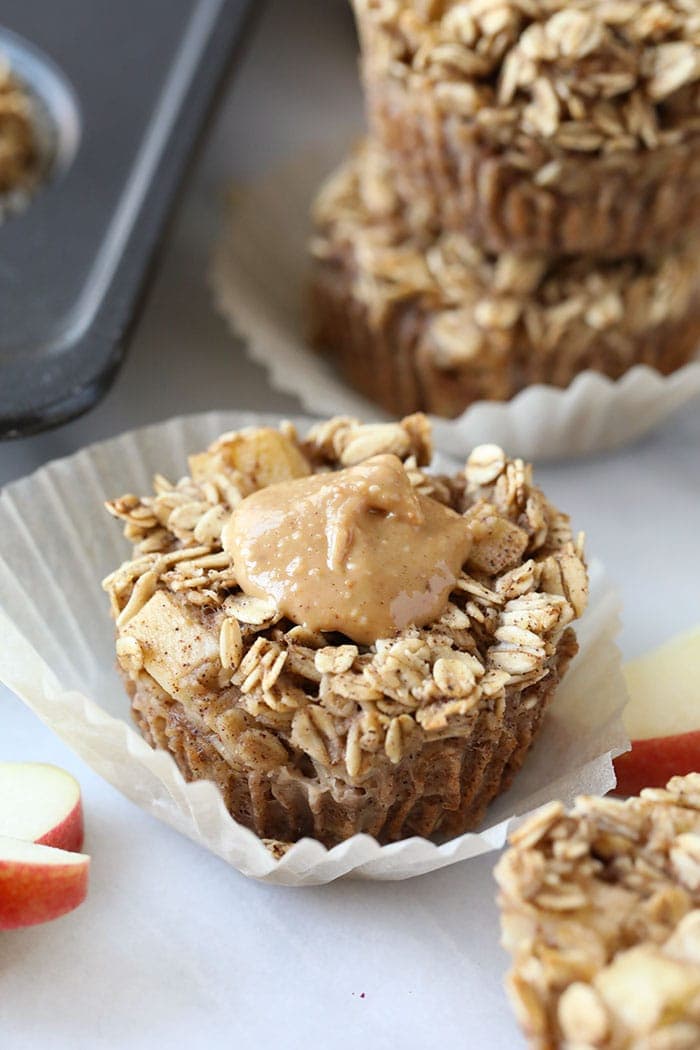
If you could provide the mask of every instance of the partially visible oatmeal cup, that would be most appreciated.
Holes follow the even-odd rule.
[[[399,190],[408,201],[422,200],[438,224],[465,232],[489,251],[588,253],[613,257],[659,251],[700,223],[700,27],[696,3],[685,0],[663,3],[652,0],[512,0],[496,3],[473,0],[354,0],[363,53],[363,68],[370,128],[390,157]]]
[[[22,202],[22,198],[29,198],[43,174],[44,160],[37,133],[37,118],[34,101],[24,86],[18,81],[5,57],[0,52],[0,208],[4,203],[3,198],[12,197],[18,207]]]
[[[344,417],[318,424],[303,438],[289,424],[226,433],[204,452],[190,457],[190,475],[175,484],[157,476],[154,496],[126,495],[107,505],[134,544],[134,555],[105,581],[117,627],[117,655],[137,723],[151,745],[170,751],[186,778],[215,781],[232,816],[265,839],[291,842],[308,835],[330,847],[362,831],[385,843],[415,835],[445,840],[478,825],[490,801],[508,786],[527,755],[549,702],[577,647],[571,624],[586,608],[588,585],[581,540],[533,483],[531,468],[491,445],[477,448],[457,476],[428,473],[432,445],[427,419],[417,414],[398,423],[365,425]]]
[[[697,237],[650,256],[614,261],[585,257],[551,258],[541,254],[486,253],[464,234],[452,231],[433,232],[420,203],[404,204],[396,194],[394,177],[377,145],[367,141],[331,176],[318,195],[314,208],[313,264],[310,309],[312,342],[332,359],[353,386],[394,414],[423,410],[447,417],[459,416],[473,401],[508,400],[525,387],[538,382],[565,388],[580,372],[590,369],[617,379],[635,365],[645,364],[667,375],[692,360],[700,343],[700,242]]]
[[[549,1050],[693,1050],[700,1046],[700,773],[672,779],[664,789],[648,789],[628,800],[580,797],[569,813],[556,801],[533,815],[511,837],[511,846],[496,867],[502,917],[503,943],[514,959],[507,986],[519,1022],[532,1048]]]

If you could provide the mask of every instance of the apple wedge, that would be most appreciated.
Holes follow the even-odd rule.
[[[642,657],[626,665],[625,674],[631,699],[624,713],[625,726],[632,742],[632,749],[614,760],[617,778],[616,794],[635,795],[644,787],[663,787],[671,777],[700,770],[700,628],[696,628]]]
[[[77,907],[87,895],[90,858],[85,855],[0,835],[0,930],[8,930],[53,920]]]
[[[0,835],[72,851],[80,851],[83,844],[83,815],[80,788],[77,782],[69,773],[53,765],[29,762],[0,762]]]

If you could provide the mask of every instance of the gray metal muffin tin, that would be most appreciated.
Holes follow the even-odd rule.
[[[88,409],[108,387],[122,358],[126,333],[148,266],[188,158],[234,46],[243,31],[250,0],[62,0],[58,5],[39,0],[5,0],[1,10],[0,47],[45,110],[51,161],[47,179],[23,210],[7,215],[0,226],[0,437],[27,434],[64,421]]]

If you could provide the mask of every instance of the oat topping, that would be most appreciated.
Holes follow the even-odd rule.
[[[367,308],[370,323],[379,330],[397,304],[420,302],[427,318],[424,339],[437,366],[448,370],[476,360],[489,367],[499,367],[525,339],[542,361],[549,361],[549,381],[556,382],[558,374],[570,378],[573,361],[602,339],[629,366],[636,358],[639,337],[658,326],[685,317],[697,294],[696,248],[692,242],[655,258],[637,258],[592,264],[586,257],[551,260],[544,255],[486,254],[461,232],[430,233],[418,206],[402,204],[396,195],[388,168],[376,145],[368,142],[328,180],[317,198],[313,217],[318,231],[311,244],[313,255],[320,261],[341,260],[352,272],[352,295]]]
[[[700,773],[672,779],[664,790],[648,789],[628,801],[581,797],[569,813],[556,801],[533,815],[511,837],[511,847],[497,865],[504,944],[514,959],[507,986],[517,1017],[532,1046],[544,1050],[690,1050],[700,1045]]]
[[[694,0],[421,0],[354,0],[370,78],[376,70],[416,89],[430,91],[443,111],[472,121],[483,139],[518,149],[529,169],[532,138],[547,144],[552,160],[539,171],[540,184],[557,178],[557,158],[569,153],[614,155],[675,145],[700,131],[700,13]]]
[[[215,734],[225,759],[237,762],[259,750],[265,761],[295,767],[310,760],[325,779],[331,769],[356,786],[375,771],[378,757],[393,765],[431,739],[471,736],[480,717],[501,721],[506,697],[548,677],[566,628],[585,605],[586,578],[580,543],[573,537],[567,519],[552,507],[533,483],[531,467],[488,445],[474,451],[462,473],[450,478],[425,472],[431,454],[429,428],[424,416],[411,416],[396,424],[364,425],[345,417],[315,426],[303,440],[292,427],[251,429],[223,436],[206,451],[190,458],[191,475],[175,483],[158,476],[153,497],[126,495],[107,504],[110,512],[125,523],[125,535],[134,545],[134,555],[105,580],[118,630],[118,658],[124,673],[136,683],[145,676],[183,704],[189,718],[207,734]],[[429,495],[467,517],[473,535],[471,551],[439,619],[423,627],[411,626],[371,644],[352,644],[343,635],[312,630],[284,619],[270,600],[243,594],[221,540],[222,527],[241,500],[268,484],[341,468],[364,457],[398,455],[414,492]]]

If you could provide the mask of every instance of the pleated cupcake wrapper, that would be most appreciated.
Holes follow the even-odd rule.
[[[619,603],[597,562],[592,565],[592,600],[577,630],[581,650],[559,689],[534,748],[512,788],[491,807],[483,829],[438,846],[419,837],[385,846],[362,834],[330,850],[311,840],[301,840],[278,859],[252,832],[232,821],[215,786],[205,782],[186,783],[168,753],[151,750],[132,725],[127,697],[115,667],[114,628],[100,580],[131,554],[119,526],[104,512],[103,501],[127,491],[147,494],[156,471],[176,480],[186,472],[187,454],[205,448],[219,433],[244,426],[277,423],[270,416],[214,412],[174,420],[129,433],[50,464],[3,490],[0,502],[0,678],[89,765],[135,803],[215,853],[244,874],[286,886],[322,884],[347,875],[386,880],[410,878],[502,847],[512,819],[555,797],[570,801],[579,793],[604,793],[614,785],[611,757],[628,746],[621,719],[626,693],[615,637],[619,629]],[[453,470],[459,465],[439,456],[435,469]],[[311,423],[307,420],[294,420],[303,432]]]
[[[211,282],[217,307],[244,344],[249,357],[266,368],[274,388],[297,396],[305,410],[321,415],[348,414],[367,419],[387,418],[381,409],[346,385],[331,361],[313,352],[308,341],[309,324],[304,307],[310,271],[308,243],[311,232],[308,210],[319,187],[350,147],[336,144],[307,152],[253,184],[232,192],[229,214],[211,267]],[[679,407],[700,395],[700,359],[665,377],[647,366],[635,366],[617,381],[592,371],[581,372],[565,390],[540,384],[530,386],[508,402],[477,401],[455,420],[433,419],[440,448],[455,454],[484,441],[493,442],[526,459],[545,461],[603,452],[634,441],[670,417]]]

